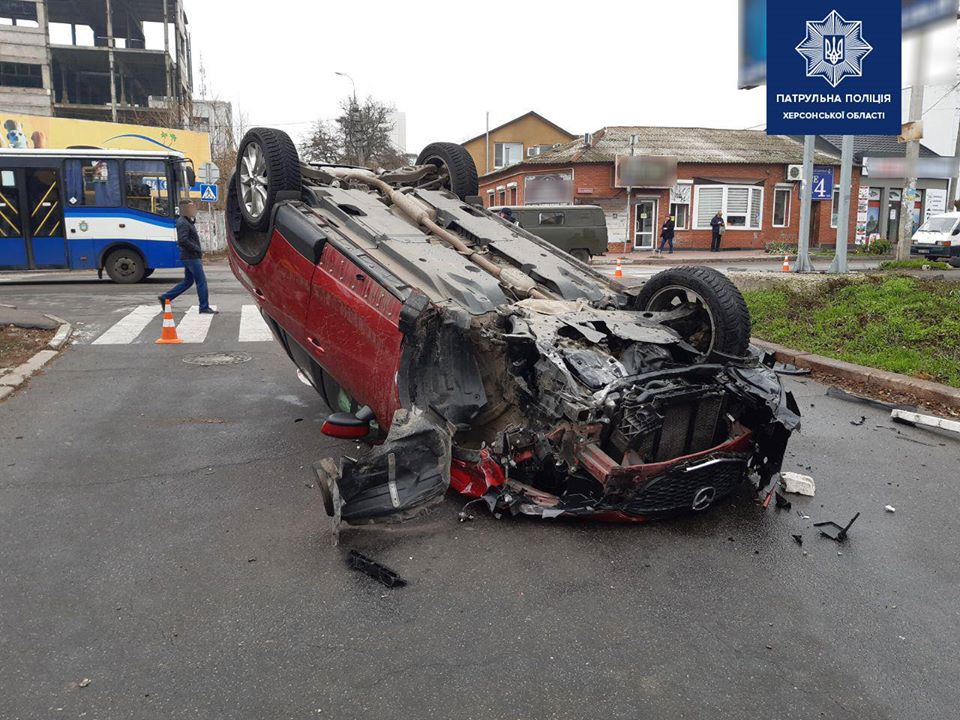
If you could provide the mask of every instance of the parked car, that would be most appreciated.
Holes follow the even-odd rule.
[[[912,238],[911,255],[949,262],[951,266],[960,268],[960,212],[951,212],[931,216],[920,226]]]
[[[498,213],[505,207],[509,208],[518,225],[555,246],[569,253],[583,262],[589,262],[592,256],[601,255],[607,252],[608,235],[605,217],[601,207],[593,205],[537,205],[535,206],[506,206],[489,208],[493,212]]]
[[[379,174],[363,168],[301,164],[291,139],[278,129],[254,128],[244,136],[228,191],[227,222],[231,269],[257,303],[281,346],[333,411],[322,427],[326,435],[373,441],[366,451],[315,463],[326,510],[339,524],[404,519],[439,501],[450,485],[465,495],[484,499],[493,512],[637,521],[678,512],[701,512],[751,481],[770,496],[791,432],[799,426],[799,409],[776,375],[749,346],[750,319],[742,296],[725,276],[707,267],[680,267],[657,274],[640,289],[623,288],[539,237],[465,201],[477,192],[477,174],[471,158],[458,144],[433,143],[420,154],[417,166]]]

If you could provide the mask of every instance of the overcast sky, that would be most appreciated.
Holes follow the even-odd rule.
[[[266,3],[185,0],[193,43],[195,90],[198,94],[201,59],[207,71],[208,94],[235,103],[253,123],[283,127],[298,139],[314,119],[336,117],[338,101],[352,91],[350,81],[334,74],[336,70],[352,75],[359,97],[371,95],[407,113],[407,150],[414,153],[431,140],[461,141],[483,132],[487,110],[493,127],[532,109],[576,134],[618,124],[729,127],[763,127],[765,109],[764,89],[737,90],[737,0],[682,0],[671,2],[607,2],[579,4],[522,0],[506,3],[418,0],[403,2],[376,0],[272,0]]]

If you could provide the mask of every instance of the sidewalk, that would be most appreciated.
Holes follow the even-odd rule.
[[[707,250],[678,250],[672,255],[665,252],[662,256],[650,250],[645,250],[619,254],[613,251],[608,251],[606,255],[594,257],[591,263],[595,265],[606,265],[615,264],[619,256],[625,265],[669,265],[693,263],[729,262],[771,262],[782,261],[782,256],[769,255],[761,250],[731,250],[714,253]]]

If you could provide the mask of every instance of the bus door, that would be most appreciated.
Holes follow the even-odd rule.
[[[27,202],[22,213],[24,229],[28,232],[30,247],[32,251],[32,267],[39,269],[68,267],[68,257],[65,237],[61,196],[60,171],[56,168],[48,168],[39,167],[25,169]]]
[[[24,231],[21,215],[23,180],[23,173],[21,169],[0,166],[0,269],[25,269],[29,267],[29,258],[27,252],[27,238]]]

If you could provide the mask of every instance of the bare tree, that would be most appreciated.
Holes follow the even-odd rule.
[[[381,169],[392,169],[406,165],[406,157],[392,145],[391,136],[394,127],[390,117],[395,108],[369,97],[361,103],[353,97],[349,97],[340,102],[341,113],[333,122],[317,121],[300,147],[301,156],[309,162],[341,163]]]

